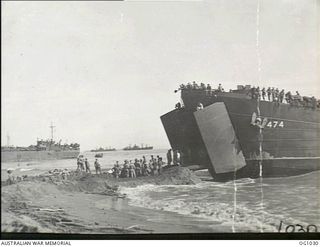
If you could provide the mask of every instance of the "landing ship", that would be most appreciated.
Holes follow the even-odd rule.
[[[181,165],[188,167],[195,170],[202,169],[208,169],[215,181],[222,181],[243,177],[255,178],[260,176],[267,177],[278,177],[299,175],[320,169],[320,116],[319,101],[315,100],[311,101],[294,100],[284,103],[277,101],[262,100],[260,96],[254,99],[250,94],[251,88],[248,84],[227,92],[202,88],[184,87],[180,88],[182,104],[178,104],[175,109],[163,115],[161,119],[172,149],[181,152]],[[256,124],[255,119],[260,120],[261,125]]]

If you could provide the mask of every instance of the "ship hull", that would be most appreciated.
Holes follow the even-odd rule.
[[[143,148],[129,149],[122,149],[125,151],[131,151],[144,150],[153,150],[153,147],[149,147],[147,148]]]
[[[1,154],[1,162],[21,162],[25,161],[52,160],[67,159],[71,159],[75,158],[79,155],[80,151],[78,150],[70,150],[68,151],[2,151]]]
[[[317,110],[263,101],[258,104],[256,100],[251,100],[244,98],[217,97],[213,103],[207,104],[203,110],[189,112],[188,116],[181,117],[189,110],[182,109],[173,111],[161,117],[165,129],[172,148],[181,151],[183,156],[188,156],[185,149],[196,149],[200,147],[205,153],[206,159],[194,158],[192,162],[181,162],[186,166],[194,168],[208,168],[214,179],[219,181],[246,177],[255,178],[261,175],[265,177],[276,177],[300,175],[320,169],[320,148],[319,143],[320,126],[319,122],[320,118],[319,111]],[[262,119],[266,118],[266,125],[263,129],[261,134],[256,126],[251,125],[252,113],[260,111]],[[180,129],[184,129],[183,134]],[[262,151],[260,156],[260,147]]]

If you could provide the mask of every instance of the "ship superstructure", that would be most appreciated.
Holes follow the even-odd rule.
[[[35,145],[31,145],[27,147],[11,146],[8,145],[1,147],[1,162],[27,161],[38,160],[63,159],[76,158],[80,152],[80,145],[77,143],[66,144],[61,144],[61,140],[58,142],[54,141],[53,132],[53,128],[56,127],[51,124],[50,129],[51,127],[51,139],[44,140],[42,139],[40,140],[38,139]]]

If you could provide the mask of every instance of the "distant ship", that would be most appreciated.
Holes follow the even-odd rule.
[[[103,153],[97,153],[96,155],[95,153],[95,158],[102,158],[103,157]]]
[[[285,103],[262,100],[250,97],[251,85],[243,86],[239,85],[237,89],[227,92],[203,88],[193,88],[180,87],[182,103],[178,103],[175,109],[160,117],[172,149],[179,151],[182,165],[194,169],[208,169],[215,180],[227,180],[244,177],[256,178],[261,175],[265,177],[275,177],[299,175],[320,169],[320,150],[319,146],[320,138],[320,118],[319,101],[314,98],[303,97],[289,100]]]
[[[101,152],[112,151],[116,151],[116,149],[114,148],[108,147],[110,148],[103,148],[102,147],[95,149],[89,151],[91,152]]]
[[[1,147],[1,162],[17,162],[39,160],[43,160],[66,159],[70,159],[75,158],[79,155],[80,151],[80,145],[77,143],[65,144],[61,144],[61,141],[57,142],[53,141],[53,129],[54,127],[51,123],[50,129],[51,127],[51,140],[37,140],[36,145],[31,145],[27,147],[20,147],[10,146],[8,140],[7,146]],[[9,136],[7,136],[7,137],[9,141]]]
[[[140,146],[139,146],[135,144],[135,145],[132,146],[130,145],[122,149],[127,151],[136,150],[152,150],[153,148],[153,146],[147,146],[149,145],[143,146],[143,144]]]

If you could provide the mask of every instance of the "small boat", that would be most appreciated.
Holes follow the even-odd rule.
[[[116,151],[116,149],[111,147],[107,148],[103,148],[101,147],[99,148],[98,148],[90,150],[92,152],[103,152],[112,151]]]
[[[102,158],[103,157],[103,153],[97,153],[96,155],[95,153],[95,158]]]

